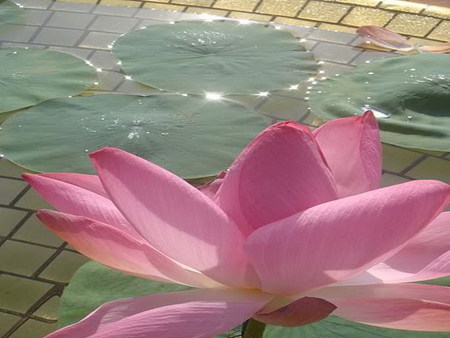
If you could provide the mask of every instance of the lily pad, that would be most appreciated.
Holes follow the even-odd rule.
[[[296,38],[288,32],[259,24],[245,25],[234,22],[207,22],[195,21],[153,26],[124,35],[115,42],[113,51],[121,61],[123,70],[136,80],[148,85],[162,89],[184,93],[197,93],[214,92],[224,94],[233,94],[256,93],[285,88],[297,83],[317,73],[317,66],[311,53],[305,51]]]
[[[76,271],[68,286],[65,290],[61,298],[59,309],[58,327],[64,327],[80,320],[104,303],[120,299],[141,296],[146,296],[151,294],[172,292],[188,290],[190,287],[153,281],[124,274],[95,262],[88,262]],[[235,333],[240,331],[239,327],[219,336],[225,338],[230,337],[236,337]]]
[[[372,110],[378,118],[381,130],[381,135],[384,142],[406,147],[443,151],[450,151],[450,56],[442,54],[424,54],[420,55],[388,58],[375,61],[370,64],[357,67],[353,72],[320,82],[310,94],[310,103],[313,114],[329,119],[360,114],[365,110]]]
[[[54,51],[38,49],[12,48],[0,49],[0,113],[7,112],[34,105],[52,98],[65,97],[78,94],[93,84],[95,80],[95,69],[87,65],[83,60],[68,54]]]
[[[17,5],[14,3],[10,1],[4,0],[0,0],[0,26],[4,24],[9,23],[20,22],[20,20],[23,14],[23,10]]]
[[[207,101],[201,98],[178,95],[169,95],[139,96],[106,94],[87,97],[78,97],[50,100],[11,117],[5,121],[0,137],[0,147],[5,157],[19,165],[40,172],[66,172],[93,173],[92,166],[86,154],[105,147],[117,147],[147,159],[185,178],[193,178],[213,176],[230,165],[235,156],[266,126],[264,119],[256,113],[241,106],[225,102]]]

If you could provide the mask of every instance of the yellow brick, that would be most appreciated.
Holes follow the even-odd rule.
[[[411,42],[418,45],[436,45],[442,43],[437,41],[426,39],[414,37],[410,37],[412,38],[407,39]]]
[[[95,4],[98,2],[95,0],[78,0],[75,2],[80,3]],[[74,0],[57,0],[55,1],[62,2],[74,2]]]
[[[450,19],[450,8],[443,7],[437,6],[428,6],[430,7],[426,8],[422,15],[427,15],[441,18],[446,19]]]
[[[373,25],[384,26],[393,16],[393,14],[387,11],[382,10],[378,9],[363,7],[354,7],[351,11],[341,22],[348,25],[357,26]]]
[[[341,3],[357,4],[361,5],[374,7],[379,4],[381,0],[324,0],[326,1],[335,2],[337,1]]]
[[[226,16],[228,13],[228,11],[223,10],[219,10],[206,8],[192,7],[187,7],[189,8],[185,11],[190,13],[207,14],[219,16]]]
[[[229,16],[227,16],[231,18],[242,19],[246,19],[256,21],[270,21],[272,17],[273,16],[268,15],[252,14],[248,13],[236,12],[231,12]]]
[[[334,3],[328,2],[314,1],[310,1],[306,6],[301,12],[299,16],[300,18],[321,21],[332,22],[334,23],[339,21],[349,10],[350,6]]]
[[[274,21],[274,22],[282,24],[291,25],[305,26],[312,27],[310,26],[315,26],[319,23],[313,21],[303,20],[289,18],[281,17],[276,17]]]
[[[164,3],[168,3],[171,1],[169,0],[151,0],[153,2]],[[144,2],[149,0],[143,0]]]
[[[321,29],[333,31],[344,32],[351,33],[355,33],[355,28],[344,26],[333,24],[323,23],[318,26]]]
[[[193,6],[203,6],[210,7],[213,2],[213,0],[172,0],[171,3],[176,4],[188,5]]]
[[[214,5],[215,8],[227,9],[230,10],[243,11],[247,11],[252,12],[255,7],[259,1],[260,0],[244,0],[246,1],[240,0],[218,0]]]
[[[386,9],[399,11],[413,13],[418,13],[422,11],[428,5],[416,3],[403,1],[404,0],[383,0],[383,1],[379,7],[382,8]]]
[[[146,8],[156,9],[161,10],[182,11],[185,9],[185,6],[175,5],[165,4],[149,3],[145,3],[143,7]]]
[[[141,2],[136,1],[118,0],[101,0],[100,4],[102,5],[117,6],[137,7],[141,6]],[[77,1],[78,3],[78,0]]]
[[[447,42],[450,41],[450,21],[445,21],[441,22],[428,36],[428,38],[445,41]]]
[[[388,29],[401,34],[406,34],[414,36],[424,36],[432,30],[439,21],[439,19],[428,17],[424,17],[419,15],[409,14],[399,14],[385,27]]]
[[[276,15],[289,16],[296,16],[298,12],[306,2],[306,0],[265,0],[257,7],[256,12]]]

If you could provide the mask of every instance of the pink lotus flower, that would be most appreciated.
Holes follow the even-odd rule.
[[[77,323],[59,330],[48,337],[80,338],[85,337],[210,337],[234,327],[251,317],[266,323],[287,326],[298,326],[322,319],[331,313],[349,320],[382,327],[411,330],[438,331],[450,330],[450,295],[449,288],[409,283],[444,276],[450,271],[448,244],[450,212],[442,212],[450,195],[450,186],[436,181],[420,180],[378,189],[381,174],[380,145],[376,120],[370,112],[364,115],[330,121],[313,132],[295,122],[283,122],[267,128],[240,154],[224,177],[199,191],[168,171],[119,149],[104,149],[90,155],[99,176],[63,173],[57,174],[25,175],[25,179],[47,200],[60,211],[41,210],[38,214],[40,220],[83,254],[103,264],[130,274],[150,279],[193,286],[195,290],[119,300],[105,304]]]

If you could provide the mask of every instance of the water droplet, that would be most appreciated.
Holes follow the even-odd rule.
[[[318,61],[317,64],[322,65],[324,64],[324,61]]]
[[[321,91],[316,92],[319,94],[320,94],[324,93]]]
[[[128,75],[125,75],[125,80],[132,80],[132,77]]]
[[[84,149],[84,152],[87,153],[89,152],[89,149]]]
[[[369,96],[365,98],[368,100],[370,100],[373,99]]]
[[[0,158],[3,158],[4,156],[4,154],[0,154]]]
[[[326,72],[324,70],[320,70],[319,73],[320,74],[324,74]]]
[[[413,118],[413,116],[409,115],[407,117],[408,122],[409,120],[410,122]]]
[[[165,136],[169,134],[168,132],[162,132],[161,135]]]
[[[416,69],[414,68],[410,68],[410,71],[416,71]]]
[[[373,75],[375,73],[373,72],[368,72],[368,75]]]
[[[391,114],[387,112],[382,111],[382,109],[367,104],[360,108],[362,112],[366,112],[368,110],[372,111],[372,112],[376,118],[390,118]]]
[[[12,53],[13,55],[17,55],[19,53],[17,51],[13,51]]]
[[[309,100],[309,97],[306,97],[304,98],[306,102],[307,101]]]

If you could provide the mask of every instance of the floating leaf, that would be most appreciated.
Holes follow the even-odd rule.
[[[298,83],[316,73],[317,67],[311,53],[305,51],[296,38],[286,31],[277,30],[272,27],[257,24],[245,25],[234,22],[202,22],[196,21],[162,25],[155,25],[125,35],[117,40],[112,50],[121,61],[123,70],[137,81],[162,89],[185,93],[201,93],[210,92],[223,94],[256,93],[285,88]]]
[[[310,103],[313,113],[326,119],[330,119],[359,114],[366,110],[372,110],[377,118],[381,128],[382,141],[389,143],[406,147],[442,151],[450,150],[449,138],[450,134],[450,69],[449,64],[450,56],[442,54],[422,54],[420,55],[396,57],[383,59],[356,68],[353,72],[320,82],[311,92]]]
[[[4,0],[0,0],[0,26],[7,23],[19,23],[22,15],[23,11],[19,6],[14,3],[10,1]]]
[[[51,100],[9,118],[3,125],[3,130],[0,134],[0,146],[5,157],[22,166],[41,172],[70,172],[89,173],[93,170],[86,154],[105,147],[117,147],[145,158],[186,178],[194,178],[212,176],[227,168],[234,158],[247,143],[267,125],[257,113],[240,106],[224,102],[209,102],[203,99],[179,95],[161,95],[149,96],[115,95],[101,95]]]
[[[95,82],[95,70],[80,59],[71,55],[54,51],[38,49],[10,48],[0,49],[0,62],[1,66],[0,75],[0,113],[11,111],[34,105],[52,98],[63,97],[78,94]]]
[[[449,337],[449,332],[424,332],[389,329],[371,326],[349,321],[335,316],[331,316],[326,319],[309,325],[291,328],[276,326],[268,326],[264,333],[264,338],[334,338],[338,337],[347,338],[378,338],[382,337],[399,338],[440,338]]]

